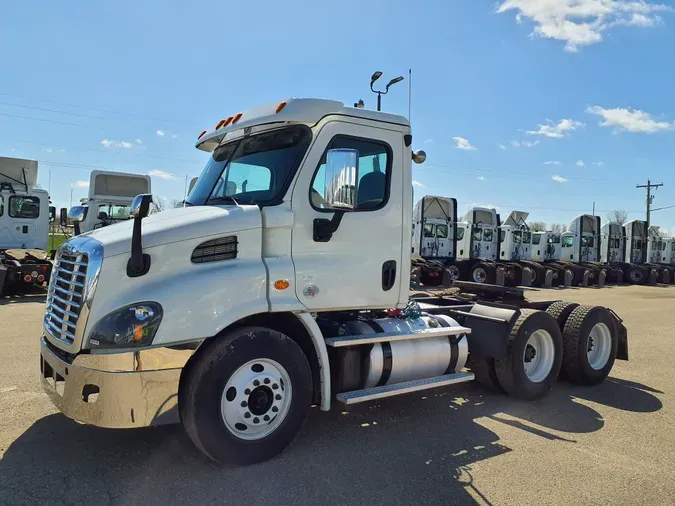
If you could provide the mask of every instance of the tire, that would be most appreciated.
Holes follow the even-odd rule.
[[[632,284],[643,284],[647,281],[648,275],[645,269],[638,266],[632,266],[627,269],[626,277],[626,281]]]
[[[587,385],[594,385],[600,383],[607,377],[613,366],[617,354],[618,338],[614,319],[606,308],[598,306],[579,306],[569,315],[563,331],[563,363],[562,368],[567,378],[576,383]],[[588,348],[592,330],[594,334],[593,345],[597,355],[592,354]],[[604,325],[610,337],[598,335],[604,333],[602,328],[595,329],[599,325]],[[594,355],[599,360],[593,361]],[[606,356],[600,351],[605,350]],[[607,358],[603,363],[603,358]]]
[[[546,310],[547,313],[553,317],[556,321],[559,328],[562,332],[565,324],[569,315],[571,314],[573,310],[580,306],[578,303],[563,301],[557,301],[550,305]]]
[[[298,344],[282,333],[261,327],[247,327],[233,330],[206,348],[204,353],[195,357],[197,361],[182,380],[179,392],[179,410],[182,424],[191,440],[206,455],[214,461],[225,464],[246,465],[265,461],[280,453],[293,441],[303,424],[310,408],[312,397],[312,373],[306,357]],[[289,384],[283,381],[284,373]],[[234,425],[233,420],[240,420]]]
[[[483,262],[479,262],[471,268],[470,275],[470,279],[472,282],[481,283],[494,284],[496,280],[496,270],[494,266]]]
[[[469,355],[467,366],[471,371],[474,374],[476,382],[486,390],[497,393],[503,393],[504,391],[500,385],[496,375],[494,359],[491,357],[482,357],[480,358]]]
[[[543,397],[550,391],[560,372],[563,350],[561,333],[554,318],[546,312],[528,309],[524,309],[510,332],[506,358],[500,359],[495,359],[495,370],[500,385],[509,396],[526,400],[535,400]],[[532,368],[529,373],[526,367],[526,362]],[[531,354],[538,349],[537,354]]]

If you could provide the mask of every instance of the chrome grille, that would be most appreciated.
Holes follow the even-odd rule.
[[[88,263],[88,255],[80,252],[71,253],[66,251],[61,251],[56,264],[53,269],[47,300],[45,319],[45,329],[53,337],[69,345],[74,343],[78,319],[84,302]]]

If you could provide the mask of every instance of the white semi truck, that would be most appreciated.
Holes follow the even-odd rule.
[[[47,253],[50,222],[54,220],[55,208],[50,206],[48,192],[37,185],[38,161],[13,158],[0,157],[0,295],[9,295],[20,294],[49,282],[52,265]]]
[[[87,199],[82,199],[81,204],[71,208],[67,214],[64,208],[60,212],[60,220],[62,227],[73,222],[76,235],[130,219],[130,206],[137,195],[151,193],[151,179],[149,175],[109,171],[93,170],[90,175],[90,181]]]
[[[626,276],[625,279],[633,284],[643,284],[660,281],[666,281],[663,277],[665,271],[659,267],[649,263],[647,255],[648,249],[649,234],[646,220],[631,220],[623,225],[624,251],[624,267]]]
[[[531,303],[514,289],[466,283],[468,289],[487,294],[515,294],[511,304],[469,302],[468,298],[429,297],[412,302],[409,295],[413,214],[411,161],[422,162],[424,154],[411,151],[412,138],[406,117],[349,107],[330,100],[291,99],[234,114],[198,136],[197,147],[210,156],[184,207],[148,216],[152,195],[138,195],[131,208],[133,221],[95,230],[67,241],[59,250],[46,305],[40,355],[41,383],[57,407],[67,416],[84,423],[111,428],[141,427],[179,421],[198,448],[214,461],[239,464],[259,462],[280,453],[295,438],[313,403],[327,411],[335,404],[349,405],[473,380],[519,399],[539,399],[548,393],[562,368],[572,381],[590,385],[604,381],[616,359],[628,359],[626,328],[608,308],[557,302]],[[482,223],[495,235],[494,215],[488,210],[473,210],[473,245],[495,246]]]

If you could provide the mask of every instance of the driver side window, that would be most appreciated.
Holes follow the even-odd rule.
[[[310,200],[313,208],[320,210],[325,208],[323,195],[325,183],[325,174],[326,152],[331,149],[356,149],[359,154],[359,178],[356,190],[356,206],[355,211],[368,211],[380,209],[386,205],[389,195],[392,158],[392,151],[389,145],[379,141],[339,135],[333,138],[327,147],[315,172],[310,189]],[[344,191],[354,191],[353,187],[345,187]]]

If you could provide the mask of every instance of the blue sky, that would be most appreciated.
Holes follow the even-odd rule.
[[[0,8],[0,155],[39,159],[41,184],[46,188],[51,170],[51,194],[56,206],[68,205],[72,187],[74,200],[87,195],[83,184],[94,167],[153,174],[153,194],[182,199],[185,176],[197,176],[207,156],[193,147],[199,131],[240,110],[294,96],[338,99],[350,104],[362,98],[371,109],[376,105],[367,83],[373,71],[382,70],[384,80],[413,70],[412,116],[414,147],[427,150],[427,163],[414,169],[417,198],[427,193],[457,197],[461,213],[471,204],[495,204],[504,215],[514,208],[530,212],[530,219],[564,223],[595,205],[603,220],[610,209],[625,209],[635,218],[644,217],[645,192],[634,187],[650,178],[665,185],[656,192],[654,207],[675,205],[675,67],[669,63],[675,44],[675,12],[658,2],[594,0],[429,0],[418,4],[396,0],[335,2],[318,6],[297,0],[194,4],[153,0],[80,2],[66,1],[3,2]],[[406,80],[393,88],[383,100],[384,110],[408,115]],[[654,213],[652,222],[675,232],[675,208]]]

